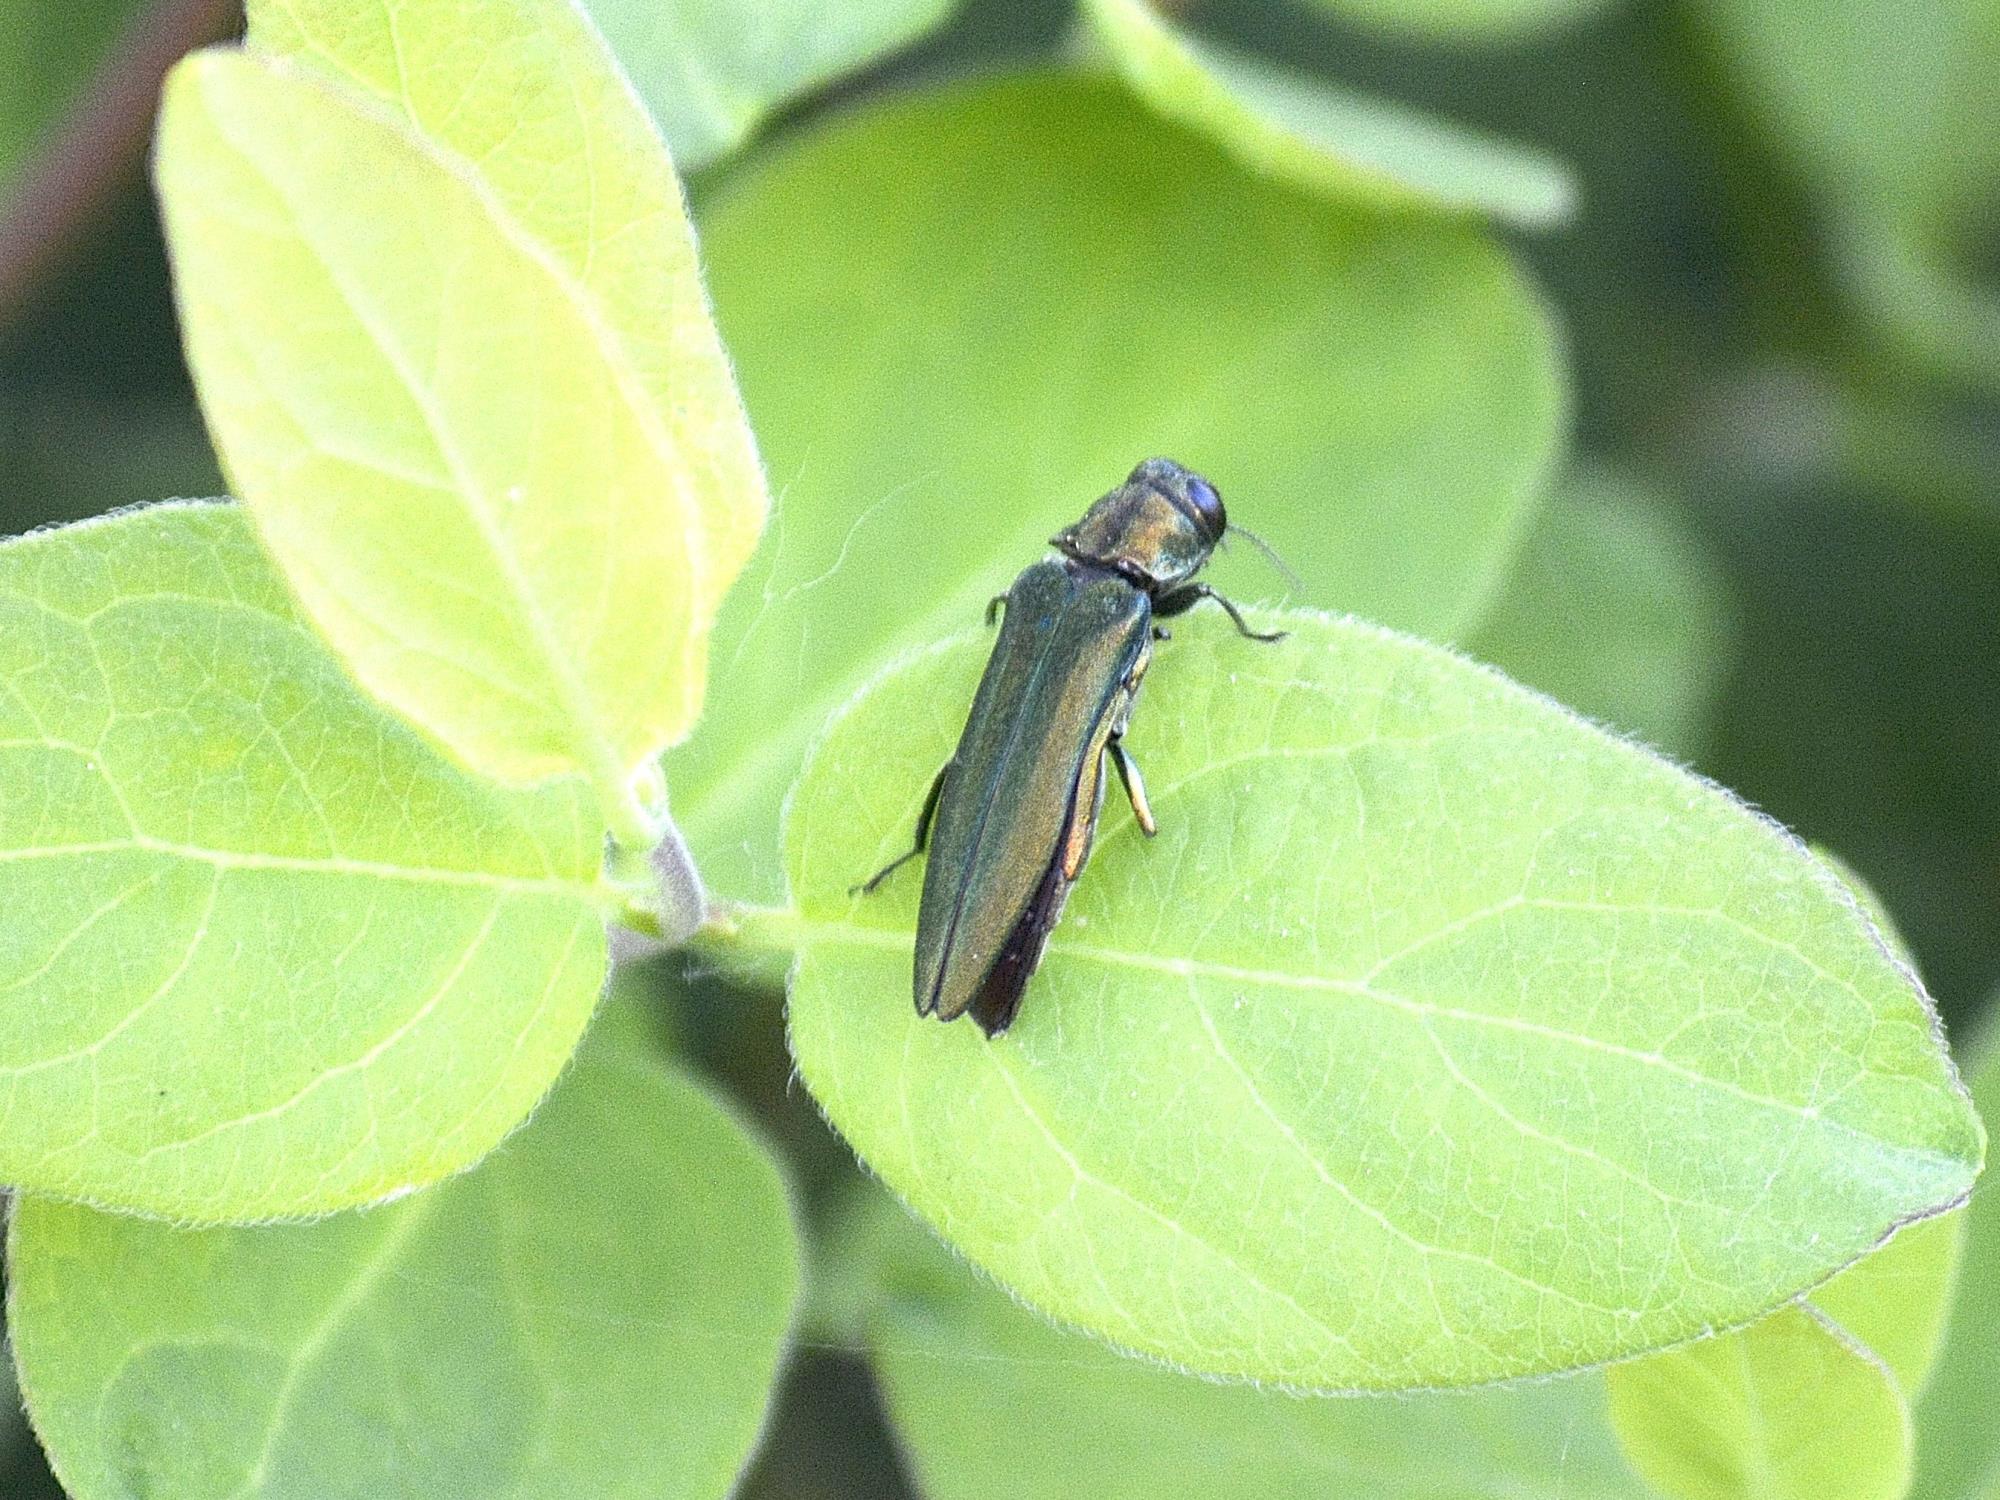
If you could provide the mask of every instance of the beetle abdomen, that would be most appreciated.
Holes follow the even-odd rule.
[[[1009,592],[1005,618],[944,786],[932,833],[917,934],[913,992],[918,1011],[950,1020],[994,989],[983,1010],[1006,1025],[1068,890],[1058,857],[1073,826],[1080,795],[1090,799],[1083,813],[1094,816],[1096,787],[1079,785],[1149,646],[1151,599],[1116,572],[1053,558],[1026,569]]]

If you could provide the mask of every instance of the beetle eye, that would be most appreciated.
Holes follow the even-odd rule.
[[[1209,482],[1197,475],[1189,474],[1186,489],[1190,502],[1203,525],[1219,537],[1226,528],[1227,523],[1223,504],[1218,492]]]

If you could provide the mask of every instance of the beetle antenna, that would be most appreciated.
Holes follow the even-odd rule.
[[[1303,596],[1307,591],[1300,577],[1261,536],[1247,528],[1232,522],[1226,528],[1226,532],[1243,535],[1258,549],[1299,595]]]

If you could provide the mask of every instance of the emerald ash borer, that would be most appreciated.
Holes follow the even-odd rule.
[[[1008,1029],[1069,892],[1089,856],[1110,761],[1146,836],[1157,832],[1141,779],[1122,738],[1153,647],[1169,633],[1157,623],[1213,598],[1246,638],[1273,642],[1284,634],[1253,632],[1231,602],[1195,578],[1231,527],[1215,486],[1173,461],[1147,459],[1051,543],[1059,555],[1033,563],[986,609],[989,626],[1004,606],[1004,620],[956,750],[935,777],[919,815],[913,848],[854,890],[870,893],[899,866],[930,849],[916,930],[913,990],[917,1011],[947,1021],[968,1012],[990,1038]]]

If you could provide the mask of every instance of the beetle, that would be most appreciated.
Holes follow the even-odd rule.
[[[916,930],[913,993],[917,1012],[948,1021],[968,1012],[990,1039],[1008,1030],[1067,897],[1089,857],[1110,764],[1116,770],[1140,828],[1149,838],[1158,831],[1138,769],[1122,740],[1155,642],[1169,637],[1159,622],[1214,599],[1246,638],[1271,643],[1285,634],[1253,631],[1231,601],[1195,578],[1231,527],[1216,487],[1171,459],[1145,460],[1050,543],[1058,555],[1031,564],[986,610],[987,624],[1005,616],[957,747],[927,790],[911,848],[849,893],[870,894],[899,867],[930,849]]]

